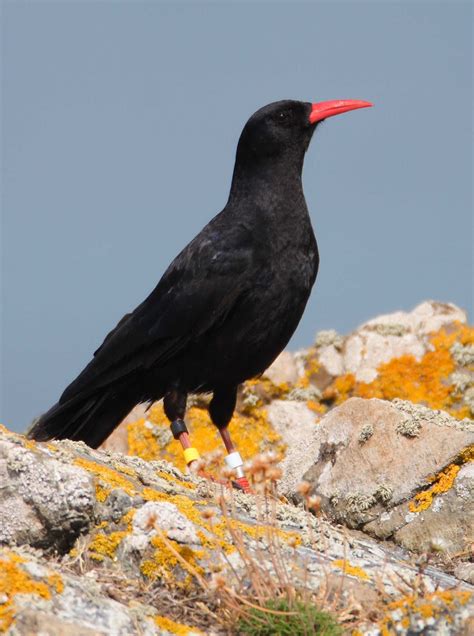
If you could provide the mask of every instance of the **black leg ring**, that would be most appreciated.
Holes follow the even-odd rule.
[[[177,419],[172,422],[170,426],[171,431],[175,439],[179,439],[180,434],[189,432],[184,421],[180,419]]]

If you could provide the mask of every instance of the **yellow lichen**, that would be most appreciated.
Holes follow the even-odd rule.
[[[26,563],[26,559],[22,557],[14,552],[8,552],[0,557],[0,595],[4,596],[7,601],[0,603],[0,632],[6,631],[13,622],[15,615],[15,596],[18,594],[31,594],[36,595],[46,600],[52,599],[52,593],[62,594],[64,586],[61,576],[57,573],[49,573],[44,581],[33,578],[27,571],[22,568],[22,564]]]
[[[126,536],[127,532],[123,531],[118,531],[107,534],[101,532],[97,534],[88,546],[90,558],[97,561],[103,561],[105,557],[112,559],[115,557],[116,550],[123,539]]]
[[[407,595],[395,601],[390,602],[387,606],[388,613],[383,619],[380,625],[380,631],[383,636],[391,636],[391,634],[398,633],[396,629],[396,624],[400,623],[405,629],[409,628],[412,616],[415,620],[419,617],[426,619],[435,619],[443,614],[450,613],[457,607],[465,605],[472,598],[472,593],[468,591],[456,590],[439,590],[434,592],[421,595],[413,594]],[[400,617],[395,620],[389,612],[396,612]]]
[[[56,573],[52,573],[47,576],[48,585],[53,588],[57,594],[61,594],[64,590],[64,583],[60,574]]]
[[[356,577],[362,580],[369,580],[370,578],[368,574],[361,567],[352,565],[345,559],[340,559],[332,561],[332,567],[342,570],[344,574]]]
[[[434,476],[429,479],[432,484],[429,488],[416,494],[413,500],[409,502],[409,508],[410,512],[421,512],[428,509],[432,505],[434,497],[439,494],[449,491],[452,487],[462,464],[474,461],[474,445],[471,445],[461,452],[456,463],[451,464]]]
[[[147,461],[159,460],[163,455],[163,451],[151,429],[147,426],[144,418],[138,420],[127,425],[128,454],[140,457]],[[162,421],[161,426],[169,426],[169,421],[167,420],[161,405],[154,405],[149,414],[149,418],[153,423],[157,424],[156,420],[158,417],[158,406],[161,406],[162,416]]]
[[[177,636],[187,636],[191,633],[196,634],[201,634],[202,632],[194,628],[175,622],[168,618],[163,616],[155,616],[154,620],[157,626],[161,629],[176,635]]]
[[[202,568],[198,563],[198,559],[203,557],[203,552],[199,550],[193,550],[188,546],[182,545],[159,534],[152,537],[151,544],[155,549],[152,558],[142,561],[140,568],[143,575],[151,580],[155,580],[159,578],[168,581],[173,580],[174,585],[181,587],[189,587],[192,581],[194,574],[202,575],[204,572]],[[179,565],[186,573],[184,579],[178,579],[175,575],[175,569]]]
[[[244,459],[249,459],[260,452],[270,449],[283,454],[284,447],[280,437],[272,427],[267,417],[266,410],[259,408],[255,408],[245,415],[236,413],[232,419],[229,426],[231,435],[236,447],[240,449]],[[171,462],[182,471],[186,468],[181,445],[174,438],[163,447],[159,446],[156,435],[145,424],[143,419],[128,425],[128,437],[129,453],[139,456],[146,460],[159,459],[164,459]],[[207,409],[194,406],[187,411],[187,422],[193,444],[201,454],[223,449],[223,444],[217,429],[212,423]],[[162,403],[155,403],[148,413],[148,419],[159,429],[169,429],[169,422],[164,413]]]
[[[176,484],[188,489],[193,490],[197,487],[194,483],[181,480],[169,473],[162,471],[156,471],[157,476],[168,481]]]
[[[96,478],[96,496],[98,501],[102,502],[106,500],[111,491],[115,488],[119,488],[130,495],[136,494],[136,488],[132,481],[115,470],[103,464],[83,458],[76,458],[73,462],[77,465],[92,473]]]

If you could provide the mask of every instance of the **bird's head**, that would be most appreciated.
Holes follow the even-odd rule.
[[[352,110],[372,106],[370,102],[359,100],[337,100],[314,103],[289,100],[282,100],[265,106],[253,114],[245,125],[240,138],[237,155],[237,160],[248,162],[266,162],[274,158],[282,157],[287,161],[293,159],[302,161],[304,155],[317,124],[326,118]]]

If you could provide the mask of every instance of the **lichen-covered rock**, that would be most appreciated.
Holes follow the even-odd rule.
[[[92,478],[77,467],[55,460],[51,451],[49,457],[44,453],[38,453],[33,445],[25,443],[25,446],[10,443],[7,433],[0,443],[0,529],[0,544],[18,545],[25,544],[37,547],[54,548],[65,551],[70,548],[79,534],[87,530],[90,526],[95,504],[95,496]]]
[[[298,381],[300,374],[293,354],[288,351],[283,351],[276,359],[269,368],[265,371],[264,376],[270,380],[276,386],[284,384],[293,385]]]
[[[191,475],[184,475],[169,464],[88,449],[84,444],[66,441],[49,444],[34,444],[17,435],[1,431],[0,439],[6,457],[20,457],[32,472],[36,463],[46,473],[56,476],[58,489],[69,494],[62,499],[61,510],[74,515],[77,505],[74,497],[62,482],[71,476],[81,484],[89,484],[92,502],[89,519],[67,554],[53,553],[54,540],[46,543],[49,549],[45,553],[32,552],[28,545],[36,544],[35,536],[25,535],[21,549],[6,546],[0,553],[0,618],[3,631],[16,636],[32,633],[58,634],[185,634],[209,632],[198,618],[196,627],[187,627],[180,619],[180,608],[197,589],[206,590],[215,572],[232,586],[239,579],[244,587],[250,585],[248,562],[276,577],[282,562],[289,580],[314,592],[331,583],[343,602],[352,603],[354,599],[370,616],[370,606],[383,590],[391,604],[398,602],[416,586],[423,585],[420,600],[431,594],[430,607],[441,606],[435,621],[445,621],[447,614],[455,627],[464,622],[470,596],[467,583],[462,590],[454,578],[432,567],[425,567],[422,572],[399,551],[347,530],[343,531],[297,507],[234,492]],[[390,611],[386,616],[373,615],[364,628],[369,633],[380,633],[387,620],[397,623],[396,612]],[[163,613],[160,603],[160,589],[166,598],[173,593],[174,603]],[[457,595],[449,606],[441,593],[454,587]],[[4,487],[10,490],[18,475],[7,472]],[[30,493],[20,488],[19,497],[26,505]],[[66,526],[64,531],[70,542],[75,532]],[[273,554],[276,544],[278,548],[278,561]]]
[[[425,338],[429,333],[438,331],[446,325],[455,322],[466,323],[466,313],[451,303],[441,303],[433,301],[428,301],[417,306],[410,312],[396,312],[391,314],[379,316],[366,322],[347,338],[344,344],[343,365],[345,373],[352,373],[358,381],[370,383],[377,377],[377,370],[380,365],[407,354],[413,356],[419,360],[427,350]]]
[[[322,497],[322,507],[335,521],[361,529],[383,539],[390,538],[411,550],[424,552],[433,549],[446,552],[456,552],[465,549],[466,538],[473,529],[474,510],[473,483],[473,464],[467,463],[474,458],[474,422],[467,420],[461,422],[446,414],[398,400],[391,403],[375,399],[367,400],[352,398],[330,412],[304,441],[288,450],[283,466],[284,474],[280,487],[289,497],[296,494],[295,485],[302,479],[308,481],[316,494]]]
[[[25,636],[31,634],[43,634],[49,636],[62,636],[67,633],[82,636],[96,636],[101,635],[128,636],[139,633],[145,636],[168,635],[172,633],[159,627],[154,619],[159,617],[156,609],[137,602],[130,606],[111,598],[103,592],[100,584],[91,576],[79,576],[61,570],[57,565],[53,567],[42,557],[38,554],[19,549],[0,548],[0,587],[2,598],[0,609],[0,632],[12,636]]]

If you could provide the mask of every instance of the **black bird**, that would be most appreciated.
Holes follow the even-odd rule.
[[[249,119],[240,136],[229,198],[226,205],[183,250],[170,265],[153,291],[132,313],[126,315],[107,336],[89,364],[66,389],[56,404],[34,424],[28,433],[29,437],[41,441],[57,438],[82,440],[92,447],[98,447],[136,404],[164,398],[164,408],[174,435],[182,444],[188,465],[198,458],[198,453],[191,445],[184,421],[187,393],[214,393],[209,408],[213,423],[218,427],[228,452],[227,463],[243,478],[242,461],[231,441],[227,427],[235,408],[237,387],[240,383],[263,372],[287,344],[300,320],[316,277],[319,263],[318,250],[302,188],[302,171],[304,156],[318,122],[337,114],[372,105],[359,99],[310,103],[286,100],[270,104],[260,109]]]

